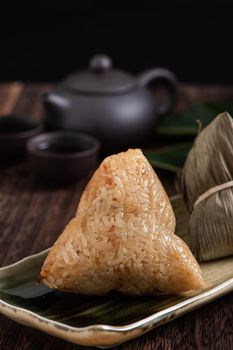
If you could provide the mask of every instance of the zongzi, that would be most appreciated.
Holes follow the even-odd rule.
[[[169,200],[157,176],[140,150],[129,150],[105,159],[95,173],[86,188],[81,198],[76,215],[70,222],[49,252],[41,271],[40,277],[47,286],[63,291],[76,293],[101,295],[114,291],[133,295],[162,293],[177,293],[204,287],[202,275],[198,264],[186,244],[174,234],[175,224],[175,217]]]
[[[233,151],[233,121],[231,117],[228,113],[222,113],[215,118],[213,122],[203,129],[197,137],[192,148],[189,153],[184,166],[182,176],[182,186],[185,200],[190,211],[190,221],[189,228],[191,245],[191,249],[194,254],[199,260],[204,261],[231,255],[233,254]]]

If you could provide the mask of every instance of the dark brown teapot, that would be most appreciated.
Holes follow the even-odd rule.
[[[50,130],[75,130],[87,133],[97,137],[104,145],[112,149],[119,149],[129,147],[139,146],[144,139],[148,136],[158,116],[167,112],[173,104],[176,93],[176,78],[170,71],[159,68],[152,69],[145,72],[136,77],[127,72],[115,69],[112,69],[112,63],[110,57],[103,55],[98,55],[91,58],[89,70],[82,71],[72,74],[55,87],[53,91],[44,95],[44,102],[46,109],[45,123]],[[153,82],[154,86],[160,87],[161,84],[166,87],[167,95],[166,100],[159,104],[148,89],[148,85]]]

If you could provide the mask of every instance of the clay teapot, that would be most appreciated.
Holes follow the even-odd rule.
[[[165,69],[159,68],[155,68],[147,71],[137,76],[134,76],[127,72],[112,68],[112,61],[107,55],[96,55],[91,59],[88,70],[80,71],[70,75],[57,85],[52,92],[44,94],[44,103],[46,111],[45,120],[45,124],[49,130],[66,130],[84,132],[92,135],[98,138],[104,146],[113,149],[120,149],[138,146],[147,138],[156,121],[160,115],[166,113],[171,107],[174,101],[176,94],[176,88],[177,80],[173,73]],[[151,83],[159,89],[161,85],[166,88],[166,97],[162,102],[158,103],[148,87]]]

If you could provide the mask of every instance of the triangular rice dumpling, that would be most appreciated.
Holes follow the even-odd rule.
[[[158,178],[141,151],[136,149],[108,157],[102,163],[93,176],[82,195],[76,216],[72,219],[50,251],[43,265],[40,276],[42,280],[47,286],[63,291],[85,294],[103,295],[111,291],[118,291],[123,293],[135,295],[161,293],[176,293],[203,287],[203,280],[199,266],[186,244],[174,234],[175,224],[175,217],[169,200]]]

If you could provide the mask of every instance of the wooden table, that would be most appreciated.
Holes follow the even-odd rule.
[[[8,265],[30,254],[38,252],[50,246],[68,221],[74,214],[81,194],[87,180],[87,178],[68,188],[53,190],[38,185],[35,181],[26,162],[22,162],[14,166],[0,167],[0,266]],[[116,349],[152,349],[233,349],[233,292],[224,297],[200,309],[190,313],[164,326],[160,327],[141,337],[117,347]],[[83,347],[74,345],[43,333],[39,331],[22,326],[0,315],[0,350],[43,349],[51,350],[64,349],[83,349]],[[16,113],[30,115],[39,121],[42,115],[41,93],[51,88],[51,84],[24,84],[18,82],[0,84],[0,113]],[[186,84],[180,87],[180,98],[177,108],[181,108],[195,101],[212,100],[218,101],[233,98],[233,87],[207,86],[194,86]],[[162,180],[169,193],[175,192],[169,175],[163,175]]]

